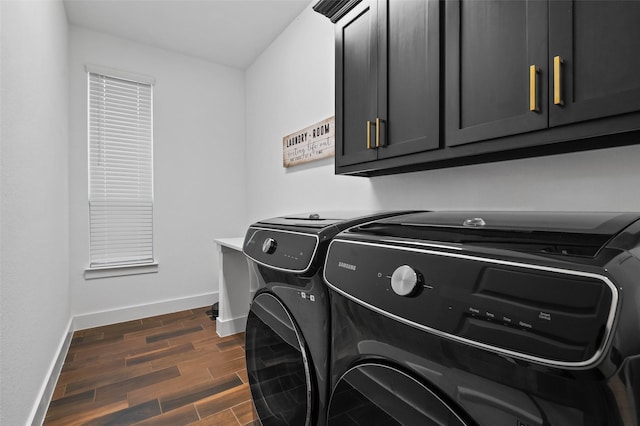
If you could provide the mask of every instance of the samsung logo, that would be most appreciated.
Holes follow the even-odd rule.
[[[345,262],[338,262],[338,267],[354,271],[356,270],[356,265],[349,264]]]

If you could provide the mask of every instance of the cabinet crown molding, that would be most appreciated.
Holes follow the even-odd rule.
[[[331,22],[335,23],[362,0],[320,0],[313,6],[313,10],[325,16],[331,20]]]

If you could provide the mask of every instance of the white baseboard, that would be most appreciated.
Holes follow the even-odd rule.
[[[217,334],[221,337],[223,337],[242,332],[244,332],[246,327],[247,316],[242,316],[242,317],[231,319],[226,320],[222,320],[218,317],[216,320],[216,328]]]
[[[80,330],[134,320],[206,306],[211,305],[218,301],[218,292],[209,293],[183,298],[127,307],[106,311],[77,315],[73,319],[73,331]]]
[[[48,371],[48,379],[44,382],[37,399],[39,403],[33,407],[30,417],[30,421],[26,423],[35,426],[41,426],[43,423],[61,371],[73,337],[72,319],[70,319],[67,326],[66,332],[58,348],[57,355]]]
[[[40,426],[43,422],[71,343],[74,331],[127,321],[212,305],[218,301],[218,292],[213,292],[205,294],[147,304],[128,307],[105,311],[79,315],[75,316],[69,320],[67,331],[58,348],[57,355],[48,371],[47,378],[43,385],[38,398],[39,403],[34,406],[30,417],[31,421],[26,423],[35,426]]]

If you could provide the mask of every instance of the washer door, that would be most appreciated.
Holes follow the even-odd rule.
[[[341,377],[333,391],[329,406],[328,425],[380,425],[463,426],[467,425],[453,409],[420,382],[400,370],[380,364],[362,364],[350,369]]]
[[[301,334],[288,310],[278,298],[270,293],[264,292],[258,294],[253,300],[247,321],[246,332],[246,360],[251,392],[257,412],[263,425],[310,425],[312,409],[312,385],[307,350]]]

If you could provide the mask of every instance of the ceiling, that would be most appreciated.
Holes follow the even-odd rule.
[[[311,4],[311,0],[63,0],[69,24],[109,34],[141,43],[197,57],[221,64],[243,69],[247,68],[305,8]]]

